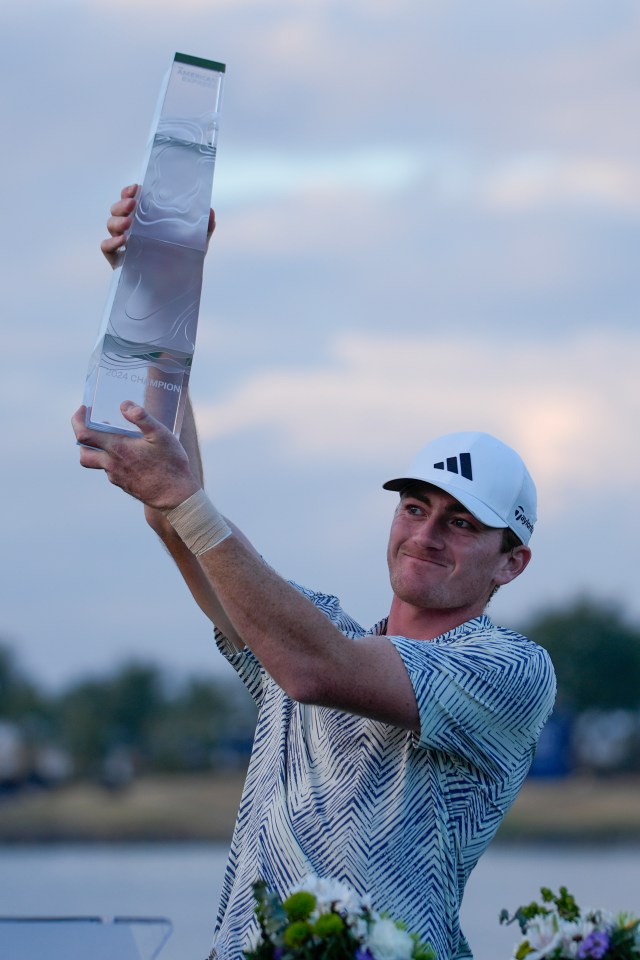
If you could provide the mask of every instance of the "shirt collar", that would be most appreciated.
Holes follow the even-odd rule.
[[[470,619],[433,639],[441,640],[456,639],[477,632],[482,632],[493,628],[493,623],[490,617],[486,614],[482,614],[477,617]],[[367,635],[386,635],[388,617],[385,617],[367,631]]]

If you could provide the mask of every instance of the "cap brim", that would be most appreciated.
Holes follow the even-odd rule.
[[[441,482],[417,477],[409,478],[405,477],[390,480],[383,484],[384,489],[399,492],[412,483],[422,483],[430,485],[442,490],[452,496],[466,508],[479,521],[489,527],[505,529],[510,525],[482,501],[465,490],[447,481]]]

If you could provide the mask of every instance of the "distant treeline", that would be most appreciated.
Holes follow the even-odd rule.
[[[153,664],[136,662],[124,664],[108,675],[75,681],[56,695],[44,691],[26,675],[10,647],[0,644],[0,783],[5,790],[28,783],[52,784],[73,778],[91,778],[113,787],[125,784],[136,774],[150,772],[195,771],[247,763],[255,720],[254,704],[240,683],[209,678],[186,678],[178,685]]]
[[[558,682],[558,695],[554,715],[543,736],[538,753],[555,749],[558,768],[581,769],[599,773],[640,772],[640,625],[627,622],[617,605],[583,598],[564,608],[544,612],[526,625],[523,632],[548,650],[555,666]]]
[[[148,772],[195,771],[246,763],[255,720],[255,707],[239,682],[187,677],[176,687],[155,664],[127,663],[106,676],[75,681],[58,694],[47,693],[28,677],[9,645],[0,643],[0,787],[7,789],[29,782],[54,783],[73,778],[92,778],[114,787],[127,782],[133,775]],[[617,607],[584,599],[558,610],[544,612],[522,628],[524,633],[549,650],[558,675],[558,699],[554,718],[541,745],[538,772],[556,774],[579,768],[601,771],[640,771],[640,627],[626,622]]]

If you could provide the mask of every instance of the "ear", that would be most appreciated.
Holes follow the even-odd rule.
[[[529,546],[521,545],[514,548],[510,553],[502,555],[503,561],[496,573],[494,579],[495,585],[503,585],[509,583],[520,575],[527,566],[531,558],[531,551]]]

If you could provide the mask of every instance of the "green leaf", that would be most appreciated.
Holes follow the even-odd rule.
[[[259,880],[253,886],[253,893],[256,900],[256,914],[264,937],[268,939],[272,944],[280,946],[283,941],[284,931],[288,923],[288,919],[279,896],[274,892],[269,890],[265,881]]]
[[[533,950],[528,941],[526,940],[521,943],[516,951],[515,955],[515,960],[524,960]]]

